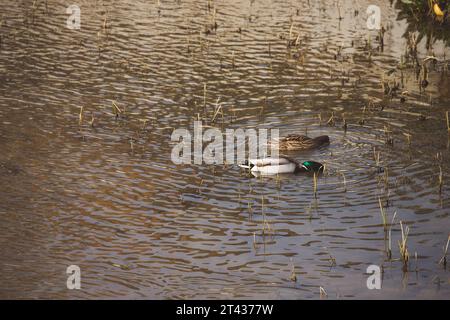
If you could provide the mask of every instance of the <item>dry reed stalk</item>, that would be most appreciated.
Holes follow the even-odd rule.
[[[206,108],[206,99],[207,85],[208,84],[204,83],[204,91],[203,89],[204,93],[203,102],[204,108]]]
[[[332,114],[328,121],[327,120],[327,125],[330,126],[334,126],[335,124],[335,119],[334,112],[332,112]]]
[[[314,197],[317,198],[318,181],[318,177],[317,173],[314,172],[313,177],[313,185],[314,193]]]
[[[411,144],[411,134],[407,133],[403,133],[405,136],[407,140],[408,146],[412,145]]]
[[[112,100],[112,104],[113,114],[114,114],[116,118],[118,118],[120,114],[124,113],[123,112],[117,105],[114,100],[113,102]]]
[[[394,212],[393,219],[392,217],[391,223],[388,230],[388,252],[387,254],[389,259],[391,259],[392,255],[391,235],[392,230],[392,226],[394,225],[397,212]]]
[[[404,222],[400,221],[401,231],[401,237],[402,237],[401,241],[398,241],[401,259],[403,262],[404,266],[404,270],[407,270],[407,265],[409,261],[409,254],[407,246],[407,241],[409,233],[409,228],[407,225],[404,229],[403,224],[403,223]]]
[[[379,203],[380,211],[383,223],[384,228],[386,229],[387,227],[387,213],[383,205],[382,204],[381,198],[379,196]]]
[[[290,277],[289,279],[294,282],[298,281],[297,280],[297,278],[295,270],[295,265],[294,265],[291,257],[291,272]]]
[[[446,258],[450,242],[450,235],[449,235],[446,246],[443,249],[444,253],[442,257],[439,262],[439,264],[442,264],[446,269],[447,259],[448,258]]]
[[[323,288],[321,285],[319,289],[320,297],[321,299],[327,297],[328,295],[324,288]]]
[[[448,132],[450,135],[450,122],[449,111],[446,112],[446,116],[447,126]]]
[[[93,129],[95,122],[95,117],[93,112],[91,112],[91,116],[90,125]]]
[[[83,122],[84,116],[84,107],[82,106],[80,107],[79,120],[79,125],[81,126]]]
[[[223,109],[220,103],[219,104],[220,98],[217,98],[216,105],[216,109],[214,113],[213,117],[211,121],[212,122],[214,123],[216,118],[216,117],[219,113],[220,112],[222,116],[222,121],[224,117]]]

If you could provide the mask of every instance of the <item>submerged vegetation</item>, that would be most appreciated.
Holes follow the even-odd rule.
[[[269,2],[276,7],[266,8],[262,2],[244,1],[247,12],[233,2],[225,13],[226,1],[207,0],[192,9],[183,1],[146,3],[135,24],[127,25],[116,10],[103,5],[91,30],[97,31],[99,51],[95,57],[86,57],[83,33],[73,34],[75,43],[61,50],[69,62],[62,67],[48,63],[52,45],[66,41],[49,41],[42,55],[25,57],[14,51],[15,36],[22,51],[30,42],[37,53],[40,47],[33,42],[41,18],[35,8],[36,24],[27,24],[25,31],[10,33],[11,21],[2,17],[0,24],[0,51],[23,60],[4,67],[6,76],[23,86],[24,94],[4,99],[4,103],[26,102],[40,111],[25,108],[30,122],[20,124],[14,110],[0,114],[20,132],[16,137],[4,130],[6,138],[1,137],[13,159],[20,154],[7,140],[26,141],[24,154],[38,154],[26,132],[35,125],[55,141],[48,144],[52,149],[42,167],[50,166],[63,199],[75,202],[61,208],[50,207],[67,221],[76,218],[88,226],[82,248],[76,248],[78,239],[69,237],[77,251],[94,245],[102,255],[103,240],[122,263],[109,263],[126,278],[130,269],[134,275],[163,274],[151,286],[158,288],[160,278],[167,291],[204,286],[195,295],[223,293],[224,287],[232,287],[230,295],[283,292],[294,296],[308,290],[317,298],[333,297],[337,287],[349,280],[358,287],[365,264],[380,264],[395,276],[407,277],[413,260],[420,281],[446,269],[449,240],[443,244],[442,236],[448,217],[448,160],[450,145],[450,125],[447,96],[435,87],[448,81],[448,58],[435,50],[439,41],[450,46],[450,2],[430,0],[396,0],[397,19],[406,21],[405,42],[390,53],[388,46],[393,44],[387,24],[379,31],[358,32],[345,30],[344,19],[361,14],[340,5],[325,7],[322,2],[291,3]],[[230,128],[277,127],[283,133],[330,134],[332,144],[310,150],[284,150],[297,159],[323,162],[323,173],[252,178],[248,171],[240,171],[231,162],[218,165],[176,165],[170,162],[170,134],[175,128],[189,127],[195,119],[210,127]],[[23,65],[32,70],[33,63],[49,73],[42,87],[31,79],[21,77]],[[29,171],[32,178],[48,171],[33,169],[34,158]],[[65,94],[67,73],[75,77]],[[8,169],[0,157],[0,174]],[[61,112],[60,105],[70,105],[70,111]],[[46,94],[52,98],[32,104]]]
[[[443,41],[446,45],[450,45],[450,20],[449,16],[450,2],[444,1],[424,0],[403,0],[396,2],[399,20],[406,20],[408,25],[404,35],[406,42],[405,54],[400,57],[398,65],[381,73],[380,81],[382,100],[377,102],[376,98],[367,99],[362,109],[362,115],[357,117],[338,111],[319,111],[316,114],[318,120],[315,126],[334,129],[339,127],[344,137],[356,125],[363,128],[389,108],[394,109],[397,102],[405,105],[414,93],[405,89],[405,74],[408,67],[414,70],[420,94],[424,93],[429,84],[429,73],[439,62],[443,67],[441,71],[446,71],[447,60],[437,58],[433,51],[433,46],[436,41]],[[400,132],[401,141],[388,121],[379,128],[374,130],[381,132],[378,136],[384,147],[370,147],[369,153],[373,152],[373,160],[375,171],[375,177],[379,188],[378,204],[383,228],[386,259],[391,262],[400,261],[403,273],[408,273],[410,260],[409,237],[410,227],[399,220],[398,247],[398,255],[393,253],[392,246],[393,230],[397,213],[394,209],[391,220],[386,209],[391,206],[391,191],[393,187],[391,180],[391,169],[388,164],[381,161],[381,156],[388,158],[391,151],[396,147],[405,148],[410,151],[414,144],[413,135],[408,132]],[[244,119],[251,110],[245,108],[225,107],[228,103],[212,89],[210,82],[204,81],[198,91],[197,96],[193,98],[195,118],[211,126],[220,124],[223,128],[225,123],[232,124],[234,120],[241,120],[235,115],[238,110]],[[294,59],[304,67],[309,48],[304,45],[308,38],[297,29],[291,17],[288,31],[280,36],[280,40],[285,41],[285,49],[289,57]],[[265,250],[269,242],[274,243],[277,235],[273,226],[278,222],[268,220],[265,208],[265,198],[261,195],[261,220],[251,234],[252,244],[255,254],[259,254],[261,246]],[[199,39],[202,50],[210,45],[208,37],[217,36],[218,26],[218,12],[214,1],[208,1],[207,19],[202,36],[207,37]],[[305,213],[311,223],[313,217],[312,208],[317,212],[319,208],[319,174],[313,173],[312,178],[312,190],[314,205],[310,204]],[[112,114],[115,120],[134,120],[127,117],[125,106],[112,100]],[[347,194],[348,186],[345,171],[329,172],[328,163],[321,177],[332,177],[336,175],[343,180],[343,191]],[[252,182],[249,181],[249,199],[245,199],[249,218],[252,222],[255,214]],[[145,130],[148,119],[139,119],[142,123],[142,128],[138,130],[137,139],[130,137],[130,155],[135,155],[135,144],[140,137],[139,133]],[[365,40],[364,51],[368,52],[367,58],[369,62],[376,58],[371,37]],[[340,86],[345,87],[351,76],[351,68],[346,71],[343,67],[339,72]],[[441,156],[439,164],[438,186],[441,198],[444,191],[444,176]],[[380,52],[384,50],[386,31],[383,26],[375,40],[379,43]],[[333,58],[338,66],[342,64],[343,56],[343,46],[338,46]],[[261,100],[262,107],[258,108],[257,119],[263,118],[265,107],[269,104],[267,94]],[[238,59],[235,50],[231,50],[231,72],[236,72]],[[289,280],[296,283],[298,278],[294,263],[291,259]],[[418,46],[421,41],[425,41],[427,51],[424,58],[420,58]],[[268,53],[271,68],[276,54],[268,41]],[[337,266],[336,260],[325,246],[330,267]],[[446,267],[448,246],[448,241],[439,263]],[[188,53],[194,57],[193,44],[188,36]],[[81,106],[78,121],[81,127],[84,119],[84,108]],[[275,181],[278,192],[280,192],[282,179],[278,174]],[[320,298],[326,298],[328,294],[323,287],[319,287]],[[445,111],[445,118],[450,138],[449,111]],[[197,191],[200,196],[203,188],[203,178]],[[405,184],[394,184],[394,193]],[[397,181],[408,181],[409,177],[396,177]],[[354,84],[355,89],[364,79],[360,77]],[[330,66],[330,80],[333,80],[334,72]],[[424,122],[427,118],[420,114],[419,119]],[[257,183],[264,183],[265,179],[261,176]],[[415,250],[416,273],[418,254]],[[94,117],[92,113],[91,127],[94,127]],[[216,177],[216,168],[212,167],[213,176]],[[339,6],[339,20],[343,19]],[[243,200],[239,189],[239,203]],[[244,172],[244,177],[248,177],[250,172]],[[219,67],[222,71],[222,57]],[[158,15],[161,13],[158,3]],[[243,32],[239,26],[239,35]],[[229,169],[225,163],[223,169]]]

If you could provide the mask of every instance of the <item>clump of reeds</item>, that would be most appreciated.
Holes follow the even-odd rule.
[[[386,237],[387,235],[388,246],[387,251],[386,253],[388,258],[391,259],[392,255],[391,238],[391,230],[395,220],[396,215],[395,211],[391,222],[389,225],[388,219],[388,215],[384,205],[383,207],[381,198],[379,197],[378,201],[384,230],[385,240],[386,242]],[[390,200],[387,200],[387,204],[388,202]]]
[[[406,271],[407,269],[408,264],[409,260],[409,254],[407,246],[407,242],[409,233],[409,227],[407,226],[403,227],[403,223],[404,222],[400,221],[401,233],[401,241],[398,241],[400,256],[403,263],[403,270]]]
[[[290,17],[291,21],[290,30],[289,28],[289,33],[287,41],[287,48],[289,48],[294,45],[295,45],[295,39],[293,39],[293,31],[294,25],[292,19],[292,17]]]

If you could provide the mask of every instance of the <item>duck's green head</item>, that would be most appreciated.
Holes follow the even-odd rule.
[[[302,168],[309,172],[322,172],[324,168],[324,166],[320,163],[313,161],[306,161],[302,163]]]

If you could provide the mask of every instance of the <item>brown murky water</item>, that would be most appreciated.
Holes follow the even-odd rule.
[[[381,75],[398,65],[405,50],[405,21],[397,21],[397,12],[388,1],[369,1],[382,8],[382,22],[387,28],[384,53],[377,49],[376,32],[366,29],[366,1],[341,1],[341,21],[335,4],[323,1],[214,1],[218,29],[206,35],[204,26],[212,20],[205,1],[130,1],[75,1],[81,8],[81,30],[66,29],[68,1],[0,1],[1,18],[0,77],[0,298],[280,298],[284,299],[319,298],[319,287],[325,288],[329,298],[450,298],[450,276],[439,262],[450,231],[450,188],[449,143],[445,115],[450,103],[449,76],[439,64],[430,70],[428,87],[421,93],[413,70],[404,70],[404,85],[409,94],[406,103],[384,98],[380,83]],[[245,177],[236,166],[180,165],[172,164],[170,136],[174,128],[191,127],[199,112],[203,111],[203,83],[207,84],[207,110],[211,116],[218,96],[226,113],[224,128],[279,128],[282,135],[289,133],[328,134],[332,145],[314,152],[289,154],[299,160],[318,160],[327,164],[328,171],[319,181],[318,196],[315,200],[311,176],[291,175],[277,179]],[[392,228],[392,260],[387,259],[385,238],[378,198],[387,205],[388,219],[397,211],[395,224]],[[401,236],[399,220],[410,227],[408,246],[411,257],[408,271],[403,271],[397,243]],[[367,290],[365,269],[372,264],[384,266],[382,290]],[[73,263],[81,267],[82,290],[66,289],[66,268]],[[300,32],[298,49],[285,47],[292,20],[294,33]],[[112,100],[126,110],[126,117],[116,120],[111,111]],[[380,152],[380,166],[388,169],[388,186],[374,159],[374,149]],[[440,61],[450,53],[437,41],[433,50]],[[78,123],[79,106],[84,106],[85,119],[80,131]],[[392,132],[393,146],[385,144],[385,127]],[[325,125],[333,111],[336,118],[336,126]],[[294,264],[298,282],[288,280]],[[263,219],[269,220],[270,230],[263,231]],[[347,133],[342,128],[342,117],[349,123]],[[439,194],[440,165],[444,183]],[[92,111],[96,120],[94,128],[89,125]],[[406,133],[411,135],[411,146],[407,142]],[[144,129],[142,119],[149,120]],[[442,162],[435,158],[441,152]]]

